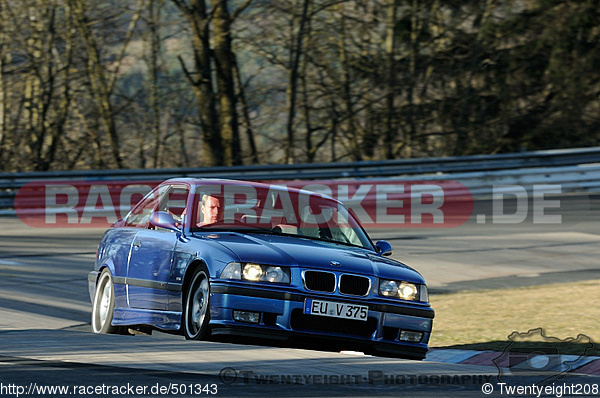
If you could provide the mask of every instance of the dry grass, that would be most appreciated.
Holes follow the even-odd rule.
[[[449,294],[431,295],[430,300],[436,313],[430,347],[453,347],[502,350],[511,340],[508,336],[514,332],[525,333],[532,329],[542,328],[545,336],[551,336],[561,340],[575,338],[582,333],[579,343],[584,343],[589,340],[599,343],[593,349],[594,356],[600,354],[600,279],[573,283],[555,284],[530,287],[495,290],[472,291]]]

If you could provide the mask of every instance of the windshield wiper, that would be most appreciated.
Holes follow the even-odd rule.
[[[252,226],[236,224],[228,224],[220,222],[216,223],[199,226],[192,229],[192,232],[209,231],[224,231],[235,232],[248,233],[252,232],[274,234],[281,234],[281,232],[276,231],[272,229],[261,227]]]
[[[354,247],[364,249],[369,249],[362,246],[348,242],[347,242],[336,240],[332,238],[327,238],[310,236],[306,235],[307,236],[301,235],[293,235],[295,236],[306,239],[318,241],[322,242],[338,244],[346,246]]]

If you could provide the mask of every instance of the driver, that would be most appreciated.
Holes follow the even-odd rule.
[[[219,197],[211,195],[205,194],[202,197],[200,204],[200,213],[202,216],[202,218],[198,225],[199,226],[216,223],[223,220],[223,210],[222,201]]]

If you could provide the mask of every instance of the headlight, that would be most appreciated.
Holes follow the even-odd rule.
[[[258,281],[263,277],[264,273],[262,267],[258,264],[251,263],[247,263],[243,268],[242,273],[243,278],[250,281]]]
[[[392,297],[397,296],[398,292],[398,283],[394,281],[390,280],[382,280],[380,284],[380,294],[384,296],[390,296]]]
[[[258,264],[256,263],[247,263],[231,262],[225,267],[220,276],[223,279],[245,280],[255,282],[290,283],[290,271],[289,267],[284,267]]]
[[[418,290],[417,285],[411,283],[403,282],[402,282],[399,287],[398,291],[398,295],[401,299],[408,300],[413,300],[417,299],[418,295]]]
[[[232,262],[228,264],[227,265],[221,273],[220,278],[225,279],[233,279],[240,280],[241,278],[241,264],[237,262]]]
[[[416,300],[428,302],[428,297],[426,285],[418,285],[410,282],[381,279],[379,286],[379,294],[386,297],[392,297],[407,300]]]
[[[270,282],[285,283],[290,283],[289,276],[289,271],[284,271],[282,267],[275,266],[271,266],[266,269],[265,275],[266,279]]]

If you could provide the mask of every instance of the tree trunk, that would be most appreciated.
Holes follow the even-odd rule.
[[[292,165],[295,161],[294,146],[295,137],[294,136],[294,121],[296,113],[296,99],[298,88],[298,72],[300,64],[300,59],[303,52],[303,40],[305,32],[305,26],[308,16],[308,9],[310,4],[310,0],[303,0],[302,13],[300,17],[298,29],[293,43],[290,49],[289,79],[287,92],[288,115],[286,128],[287,134],[287,142],[285,152],[285,162]],[[294,22],[295,18],[291,19],[291,32],[294,33]]]
[[[65,134],[65,126],[70,112],[71,98],[71,78],[70,71],[72,67],[73,55],[73,22],[70,7],[65,4],[65,19],[66,25],[64,41],[64,62],[59,62],[59,70],[62,70],[64,74],[64,80],[63,84],[62,97],[58,99],[59,103],[55,120],[55,126],[50,137],[50,141],[47,152],[45,156],[47,168],[48,170],[55,160],[59,141]]]
[[[224,165],[224,150],[219,128],[219,120],[216,105],[215,95],[212,81],[209,18],[204,0],[190,0],[189,6],[182,0],[172,0],[184,14],[187,18],[192,31],[192,43],[194,58],[195,75],[200,76],[196,79],[186,68],[182,58],[178,58],[189,81],[193,85],[199,108],[200,123],[204,142],[203,149],[204,163],[208,166]]]
[[[5,80],[5,72],[6,60],[4,48],[5,48],[6,35],[2,29],[0,29],[0,170],[5,170],[5,160],[4,162],[5,148],[8,134],[7,130],[6,117],[7,101],[8,103],[7,90]],[[4,11],[2,7],[2,3],[0,1],[0,15],[3,17],[0,21],[4,20]]]
[[[231,21],[228,7],[227,0],[212,0],[214,39],[214,49],[213,53],[216,66],[217,94],[219,106],[219,128],[224,150],[224,163],[227,165],[240,165],[242,160],[236,104],[236,100],[234,78],[234,60],[231,45]]]
[[[119,136],[117,132],[110,96],[109,88],[104,70],[99,57],[99,48],[89,28],[89,24],[85,15],[84,5],[81,0],[68,0],[70,6],[74,15],[76,23],[85,43],[88,59],[87,68],[94,95],[96,99],[100,116],[109,137],[112,157],[114,162],[119,169],[123,168],[123,162],[120,153],[120,147]]]
[[[352,159],[355,161],[362,161],[361,142],[358,131],[353,103],[350,70],[346,45],[346,18],[342,11],[340,14],[340,28],[341,32],[339,40],[339,59],[343,73],[343,100],[347,117],[347,123],[348,135],[350,138],[350,148]]]
[[[252,127],[248,106],[245,94],[245,89],[241,79],[239,68],[235,54],[232,54],[234,61],[234,72],[235,82],[238,89],[238,93],[239,99],[241,103],[241,108],[244,121],[246,129],[246,134],[247,138],[250,148],[250,153],[251,159],[253,164],[258,164],[260,161]]]
[[[396,76],[394,55],[395,55],[396,40],[395,39],[395,28],[397,16],[397,11],[396,0],[388,0],[387,11],[387,21],[385,47],[386,54],[387,86],[386,105],[385,138],[384,142],[385,148],[385,159],[394,159],[394,143],[396,138],[397,132],[395,120],[395,109],[394,105],[395,101]]]
[[[414,156],[414,150],[417,146],[416,139],[416,127],[414,114],[415,110],[415,105],[414,94],[417,81],[417,70],[416,65],[419,52],[419,32],[420,28],[419,23],[419,0],[412,0],[411,13],[410,49],[409,52],[409,63],[407,91],[408,112],[406,114],[406,118],[408,125],[408,133],[404,135],[404,147],[406,148],[408,157]]]
[[[150,0],[149,5],[149,24],[150,46],[150,99],[152,111],[152,133],[154,140],[153,157],[153,168],[159,167],[160,141],[160,112],[158,86],[158,60],[160,52],[160,39],[158,29],[158,25],[160,17],[160,9],[155,8],[156,0]]]

